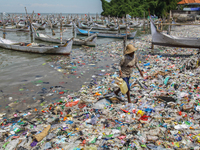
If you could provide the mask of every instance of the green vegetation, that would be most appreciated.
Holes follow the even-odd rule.
[[[121,17],[126,15],[127,14],[128,14],[135,17],[143,17],[145,11],[146,17],[149,13],[148,12],[148,8],[153,16],[154,14],[158,16],[168,16],[166,15],[170,12],[169,11],[177,8],[177,2],[181,1],[179,0],[112,0],[109,2],[106,0],[101,0],[103,12],[102,11],[101,15],[106,16],[111,15],[109,16]]]

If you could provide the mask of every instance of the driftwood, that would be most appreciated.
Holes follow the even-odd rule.
[[[47,136],[49,131],[51,127],[51,125],[48,125],[42,132],[34,136],[34,140],[35,139],[38,141],[36,142],[40,142],[43,138]]]
[[[155,76],[156,79],[158,75],[165,76],[171,74],[170,72],[166,72],[158,71],[151,76],[152,80]]]

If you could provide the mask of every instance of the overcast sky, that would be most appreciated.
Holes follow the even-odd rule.
[[[33,9],[35,13],[101,13],[102,11],[102,4],[100,0],[0,0],[1,4],[0,5],[0,12],[13,13],[25,13],[25,11],[24,7],[26,7],[28,12],[28,13],[32,13]]]

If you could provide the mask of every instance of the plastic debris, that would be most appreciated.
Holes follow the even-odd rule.
[[[82,149],[86,150],[123,149],[153,149],[157,150],[178,149],[200,149],[200,128],[199,124],[200,114],[200,81],[199,77],[200,69],[197,64],[199,63],[197,55],[189,57],[185,63],[185,55],[189,55],[193,52],[199,50],[179,48],[158,47],[155,51],[160,54],[149,53],[151,35],[145,35],[142,37],[130,42],[140,49],[138,53],[140,60],[139,64],[144,73],[144,78],[141,78],[137,70],[133,70],[133,74],[130,79],[131,89],[130,93],[132,104],[128,104],[124,94],[117,96],[112,93],[118,86],[115,82],[118,76],[117,63],[122,54],[122,42],[115,42],[108,44],[103,47],[97,47],[98,51],[94,51],[94,49],[87,49],[90,54],[91,61],[87,62],[87,56],[83,55],[74,57],[74,61],[64,61],[64,57],[57,60],[56,63],[49,63],[53,69],[71,76],[79,72],[79,67],[87,67],[82,70],[97,66],[93,58],[97,61],[106,54],[115,61],[111,64],[106,64],[106,68],[96,68],[99,72],[91,75],[91,80],[85,83],[78,92],[71,93],[64,87],[65,83],[60,83],[60,86],[52,86],[48,89],[42,86],[50,84],[39,79],[32,84],[42,89],[37,94],[43,95],[38,99],[33,96],[33,99],[38,102],[41,107],[28,108],[24,111],[18,111],[8,114],[0,113],[0,144],[2,149],[15,149],[19,150],[36,149],[60,149],[77,150]],[[24,87],[20,87],[17,92],[24,92],[28,90]],[[20,103],[16,101],[11,103],[8,107],[13,107]],[[48,100],[54,96],[53,102],[47,103],[46,99]],[[13,101],[14,97],[9,95],[8,100]],[[97,53],[99,58],[94,57]],[[46,66],[47,62],[42,64]],[[104,49],[108,49],[105,53]],[[179,32],[180,35],[184,33]]]

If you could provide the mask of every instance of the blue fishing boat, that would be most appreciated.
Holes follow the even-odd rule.
[[[80,35],[84,35],[87,36],[93,34],[97,34],[97,37],[108,38],[118,38],[123,39],[126,35],[126,34],[115,33],[111,33],[101,32],[90,31],[79,29],[79,28],[75,26],[76,30],[76,34]],[[136,35],[137,31],[131,33],[127,33],[127,38],[128,39],[134,39],[135,35]]]

